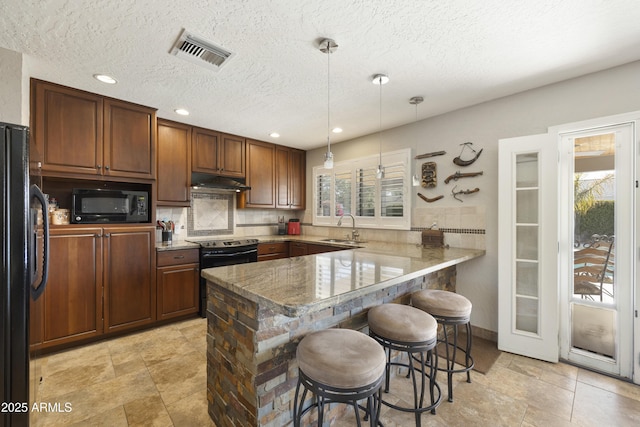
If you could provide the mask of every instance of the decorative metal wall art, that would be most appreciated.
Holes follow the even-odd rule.
[[[479,157],[483,150],[481,149],[477,151],[471,147],[474,144],[471,142],[467,142],[460,144],[462,148],[459,155],[453,159],[453,163],[459,166],[468,166],[474,163]],[[467,148],[473,152],[474,156],[470,159],[466,160],[462,160],[462,155],[465,150]]]
[[[456,191],[457,185],[452,189],[452,197],[461,202],[463,202],[464,201],[457,196],[461,195],[466,195],[478,192],[481,190],[479,188],[471,189]]]
[[[478,172],[462,173],[458,170],[457,172],[451,175],[444,180],[444,183],[447,184],[452,180],[456,181],[461,178],[469,177],[473,177],[481,175],[483,175],[483,171]]]

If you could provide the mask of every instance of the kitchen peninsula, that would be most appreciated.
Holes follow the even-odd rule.
[[[450,248],[424,249],[417,245],[370,242],[332,252],[262,262],[221,267],[202,270],[202,276],[207,279],[207,392],[210,416],[217,425],[283,426],[291,423],[293,396],[297,380],[296,346],[305,334],[316,330],[337,327],[361,330],[367,327],[367,312],[370,307],[389,302],[408,303],[412,292],[425,288],[455,290],[456,265],[483,255],[485,250]],[[312,242],[317,239],[301,236],[300,241]],[[342,411],[340,405],[330,410]],[[328,413],[329,420],[335,414]]]

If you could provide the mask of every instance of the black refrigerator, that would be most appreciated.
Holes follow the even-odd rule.
[[[2,167],[2,207],[0,211],[2,243],[2,278],[0,294],[0,371],[1,378],[0,399],[0,427],[29,425],[30,396],[29,385],[29,302],[39,297],[44,290],[47,278],[48,238],[47,203],[43,194],[36,185],[29,185],[29,129],[23,126],[0,123],[0,163]]]

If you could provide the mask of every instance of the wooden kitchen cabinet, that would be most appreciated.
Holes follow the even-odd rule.
[[[239,178],[245,178],[245,138],[201,128],[193,128],[192,143],[192,171],[195,172]]]
[[[133,178],[152,180],[156,177],[155,151],[156,145],[156,110],[154,109],[109,98],[104,99],[104,144],[103,148],[104,158],[104,165],[103,174],[110,177]]]
[[[301,256],[306,255],[308,254],[308,250],[307,243],[303,242],[290,242],[289,249],[289,253],[290,257]]]
[[[30,347],[35,350],[97,337],[103,332],[102,311],[102,287],[103,283],[102,266],[102,228],[83,228],[67,229],[55,228],[50,230],[50,245],[49,278],[45,290],[38,300],[31,302],[30,319]]]
[[[238,208],[275,208],[276,204],[275,199],[275,145],[260,141],[247,139],[246,144],[246,182],[252,189],[239,193],[238,202]]]
[[[192,127],[183,124],[159,119],[157,126],[158,143],[157,158],[157,204],[164,206],[190,206],[191,167],[191,149]]]
[[[257,248],[258,252],[258,261],[265,261],[277,259],[285,258],[289,257],[289,242],[275,242],[271,243],[259,243]]]
[[[155,178],[156,110],[154,109],[43,81],[31,79],[31,161],[39,165],[43,174],[54,176],[105,178],[116,180],[135,179],[151,180]]]
[[[307,254],[310,255],[319,253],[323,253],[342,250],[348,249],[349,248],[342,247],[338,247],[330,245],[321,244],[313,243],[307,243]]]
[[[191,314],[198,312],[199,304],[199,249],[184,249],[157,252],[157,268],[156,272],[157,286],[157,320],[164,320]]]
[[[126,330],[149,324],[156,320],[156,287],[155,226],[136,226],[134,227],[110,227],[104,229],[103,243],[104,247],[104,311],[105,333]]]
[[[276,146],[276,160],[275,165],[276,187],[276,208],[297,209],[305,209],[306,155],[304,151],[282,146]]]

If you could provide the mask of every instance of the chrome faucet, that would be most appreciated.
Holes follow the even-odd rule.
[[[352,225],[351,240],[356,241],[358,240],[359,234],[358,230],[356,229],[355,220],[354,216],[353,215],[349,213],[350,214],[346,214],[350,216],[352,220]],[[345,215],[344,213],[340,218],[337,224],[337,226],[341,226],[343,218]]]

